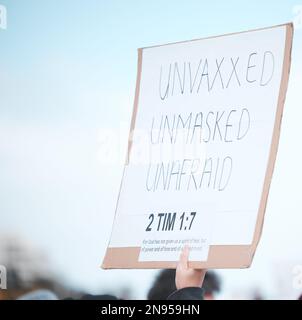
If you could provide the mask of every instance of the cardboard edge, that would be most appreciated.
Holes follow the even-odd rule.
[[[128,148],[126,160],[125,165],[129,164],[131,149],[133,142],[133,136],[136,120],[138,109],[139,100],[140,88],[141,79],[142,67],[143,50],[140,48],[138,50],[137,72],[137,76],[135,94],[133,109],[132,117],[131,122],[129,135],[128,142]]]
[[[262,234],[265,214],[269,193],[271,183],[275,166],[278,150],[281,131],[282,118],[287,90],[290,72],[292,48],[294,28],[293,23],[289,23],[285,25],[286,27],[285,46],[284,53],[284,57],[281,81],[280,85],[278,103],[276,114],[273,134],[271,146],[269,159],[266,172],[261,200],[259,209],[255,231],[253,241],[251,246],[252,254],[254,255],[260,240]]]
[[[205,37],[188,40],[172,42],[158,45],[155,45],[143,47],[139,48],[142,50],[149,49],[166,46],[175,45],[183,43],[194,42],[202,40],[208,40],[222,37],[231,36],[237,35],[245,33],[261,31],[265,30],[270,29],[278,28],[284,26],[293,25],[292,21],[287,23],[285,23],[268,27],[257,28],[245,31],[233,32],[228,33],[214,36]]]
[[[120,185],[118,196],[115,209],[115,213],[109,241],[105,255],[102,262],[101,269],[106,264],[106,260],[108,252],[110,241],[112,237],[112,236],[114,225],[116,218],[118,205],[122,187],[123,182],[125,173],[125,169],[126,167],[129,163],[130,154],[133,141],[133,134],[135,126],[136,119],[138,108],[139,99],[140,85],[141,80],[142,64],[142,57],[143,53],[142,49],[138,49],[137,66],[137,71],[136,86],[134,100],[132,116],[131,121],[128,138],[128,149],[126,157],[125,164]]]
[[[211,249],[209,253],[209,258],[207,262],[191,261],[189,262],[189,266],[196,269],[210,269],[208,268],[217,269],[248,268],[250,264],[250,246],[227,246],[227,251],[225,246],[211,246]],[[178,261],[161,262],[163,261],[155,262],[144,262],[138,261],[140,251],[140,247],[127,247],[125,248],[108,248],[107,255],[101,268],[106,269],[175,269],[177,265]]]

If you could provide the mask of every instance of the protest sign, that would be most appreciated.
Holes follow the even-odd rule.
[[[250,266],[261,234],[268,194],[277,152],[282,115],[289,74],[293,29],[291,24],[252,31],[139,49],[137,83],[127,158],[117,204],[111,237],[102,268],[175,268],[181,248],[187,243],[190,247],[190,266],[197,268],[241,268]]]

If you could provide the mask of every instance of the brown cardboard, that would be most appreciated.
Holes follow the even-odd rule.
[[[258,216],[254,234],[252,245],[241,245],[235,246],[231,245],[219,246],[210,246],[209,256],[207,262],[190,262],[190,266],[196,268],[247,268],[251,265],[258,243],[259,243],[263,227],[266,206],[276,158],[277,154],[279,141],[282,117],[288,82],[290,70],[293,33],[293,23],[284,24],[286,27],[286,39],[283,69],[276,115],[273,136],[270,151],[270,155],[267,167],[261,200],[258,212]],[[138,259],[140,251],[140,247],[117,248],[112,248],[108,247],[102,266],[105,269],[152,269],[175,268],[178,262],[139,262]],[[126,164],[127,166],[132,144],[131,135],[135,127],[135,122],[138,106],[140,82],[142,67],[142,49],[138,49],[138,58],[137,79],[134,106],[129,137],[128,150]],[[269,28],[264,28],[258,30],[271,29]],[[274,28],[281,26],[275,26]]]

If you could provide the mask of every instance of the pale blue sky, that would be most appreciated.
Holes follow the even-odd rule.
[[[104,286],[132,285],[138,297],[143,297],[153,275],[154,271],[103,271],[98,269],[109,237],[121,175],[122,165],[115,163],[109,166],[102,165],[99,160],[101,150],[99,136],[103,128],[116,129],[129,126],[135,87],[137,48],[157,44],[191,39],[270,26],[294,20],[293,7],[302,4],[302,0],[258,1],[156,1],[38,0],[0,0],[0,4],[6,5],[8,16],[8,29],[0,31],[0,210],[1,219],[0,233],[13,232],[20,234],[48,253],[53,268],[74,286],[80,286],[92,291]],[[301,51],[302,29],[297,29],[295,33],[292,74],[284,117],[280,148],[268,206],[264,235],[251,271],[223,271],[225,286],[224,294],[228,295],[237,290],[261,286],[272,296],[276,287],[272,271],[274,264],[285,264],[285,281],[291,281],[291,268],[298,263],[302,264],[301,243],[302,243],[300,189],[302,155],[300,150],[301,86]],[[124,150],[127,142],[126,134],[115,143]]]

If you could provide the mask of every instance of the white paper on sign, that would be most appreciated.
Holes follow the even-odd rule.
[[[146,231],[143,238],[139,257],[139,261],[178,261],[180,253],[185,245],[189,246],[190,250],[189,261],[207,261],[212,232],[212,212],[195,212],[190,210],[187,212],[183,212],[179,219],[177,219],[177,212],[169,213],[169,216],[164,221],[165,217],[163,214],[160,222],[160,217],[155,217],[157,226],[154,230],[150,232]],[[167,232],[166,228],[173,228],[173,232]],[[210,204],[207,208],[211,208]],[[188,234],[187,230],[191,231]]]

